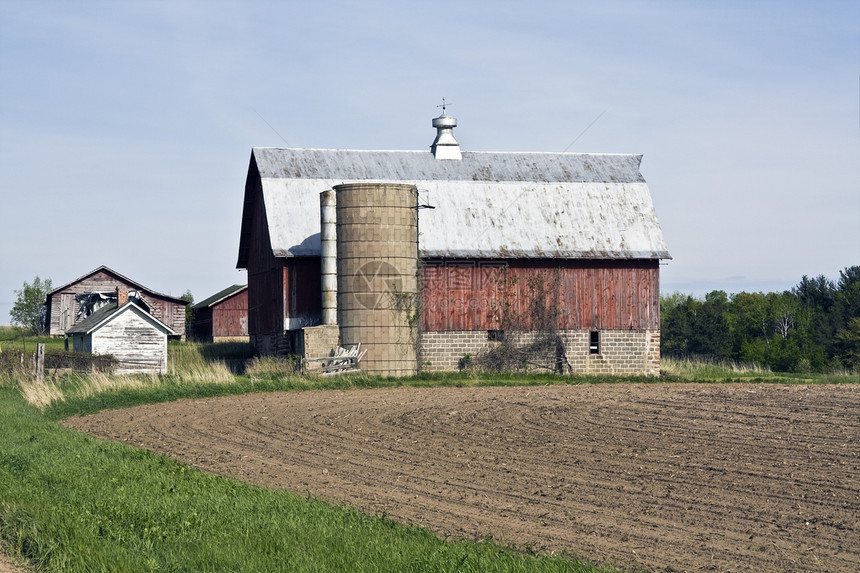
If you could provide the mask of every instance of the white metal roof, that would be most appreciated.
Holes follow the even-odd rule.
[[[462,159],[455,161],[439,161],[428,151],[377,151],[326,149],[252,148],[261,177],[265,179],[328,179],[352,181],[378,180],[391,182],[413,180],[496,181],[569,182],[645,182],[638,170],[642,155],[624,154],[535,153],[503,152],[462,152]]]
[[[439,161],[426,151],[378,151],[254,148],[251,153],[260,177],[273,252],[277,257],[316,256],[320,253],[319,193],[343,182],[392,182],[414,184],[419,188],[419,201],[436,208],[419,210],[419,250],[422,257],[483,258],[669,258],[647,185],[639,171],[641,155],[463,152],[461,161]],[[243,269],[243,248],[240,244],[239,266]],[[249,239],[243,231],[242,243]]]

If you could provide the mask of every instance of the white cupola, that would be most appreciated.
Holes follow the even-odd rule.
[[[432,119],[432,124],[437,130],[436,138],[431,146],[431,150],[434,156],[438,160],[462,160],[461,150],[458,143],[453,136],[453,129],[457,124],[456,118],[448,116],[446,112],[446,106],[443,102],[442,109],[442,113],[439,117]]]

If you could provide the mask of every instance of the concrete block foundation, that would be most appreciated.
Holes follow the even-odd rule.
[[[660,340],[659,331],[645,330],[599,330],[598,351],[594,354],[591,349],[591,330],[568,330],[559,332],[563,342],[567,359],[575,374],[619,374],[660,376]],[[420,369],[426,372],[454,371],[463,368],[470,358],[475,357],[498,344],[493,338],[499,336],[493,331],[435,331],[421,333],[419,345]],[[504,334],[517,337],[513,344],[525,345],[536,338],[538,333],[519,332]]]

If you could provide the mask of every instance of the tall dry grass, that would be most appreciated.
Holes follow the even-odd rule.
[[[252,359],[248,364],[246,369],[246,373],[250,378],[252,382],[264,380],[278,380],[295,377],[301,375],[301,363],[299,359],[292,357],[266,356],[260,356]]]
[[[69,372],[55,374],[47,373],[43,381],[39,383],[30,369],[23,367],[4,371],[2,385],[17,386],[27,401],[40,409],[44,409],[53,404],[71,399],[83,398],[125,390],[154,390],[164,387],[222,384],[233,384],[237,378],[223,361],[205,359],[194,345],[188,345],[169,355],[168,362],[168,374],[114,374],[102,372],[75,373]]]
[[[742,377],[768,378],[775,375],[768,366],[749,362],[742,362],[701,357],[674,358],[662,356],[660,364],[661,370],[665,375],[696,380],[714,380]]]

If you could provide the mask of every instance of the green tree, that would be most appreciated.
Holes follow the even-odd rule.
[[[835,316],[833,322],[837,324],[837,329],[845,328],[852,319],[860,317],[860,266],[852,266],[840,271],[840,277],[837,283],[837,289],[836,300],[833,311]]]
[[[847,267],[840,271],[840,277],[837,283],[838,290],[843,292],[848,290],[852,285],[860,283],[860,266],[856,265],[855,266]]]
[[[838,350],[838,355],[842,363],[845,367],[857,370],[860,369],[860,317],[856,317],[851,320],[846,328],[840,331],[836,336],[836,346]]]
[[[677,293],[661,298],[661,348],[667,355],[682,356],[693,354],[725,358],[731,355],[731,342],[729,326],[726,318],[728,305],[728,297],[724,291],[712,291],[706,295],[703,301],[688,295],[681,295]]]
[[[51,279],[41,280],[37,275],[31,284],[24,282],[22,289],[14,291],[17,296],[10,314],[12,324],[23,326],[31,329],[34,333],[41,334],[47,329],[46,320],[47,309],[46,302],[47,293],[52,289]]]
[[[796,319],[798,311],[798,305],[797,298],[791,293],[787,291],[781,294],[773,293],[768,293],[767,297],[768,307],[770,318],[775,335],[787,340],[792,330],[796,327]]]
[[[838,292],[835,284],[823,275],[811,279],[805,275],[792,291],[797,298],[800,306],[810,311],[810,323],[809,334],[813,343],[819,346],[828,347],[832,345],[834,335],[840,327],[840,322],[833,312]]]
[[[190,338],[193,321],[194,313],[192,306],[194,302],[194,298],[189,288],[179,298],[187,302],[185,309],[185,327],[186,339]]]
[[[727,313],[729,305],[727,293],[721,290],[715,290],[706,294],[705,298],[696,315],[694,323],[695,329],[695,344],[691,350],[697,354],[707,355],[720,358],[729,358],[731,354],[731,338],[729,324],[727,318]]]
[[[764,362],[767,347],[771,337],[771,326],[768,314],[767,296],[762,293],[750,293],[742,292],[733,295],[730,306],[728,318],[733,340],[733,353],[735,358],[746,361]]]
[[[825,310],[829,310],[835,300],[836,286],[832,281],[823,275],[813,278],[804,275],[799,283],[792,291],[797,297],[800,303],[807,308],[814,308],[819,307]]]
[[[675,293],[667,297],[661,297],[661,350],[668,355],[675,356],[684,356],[691,353],[691,342],[694,336],[693,318],[697,309],[701,303],[689,295],[683,295],[679,293]]]
[[[665,319],[666,314],[673,312],[677,307],[685,303],[686,299],[690,296],[676,291],[670,294],[660,296],[660,302],[661,320]]]

